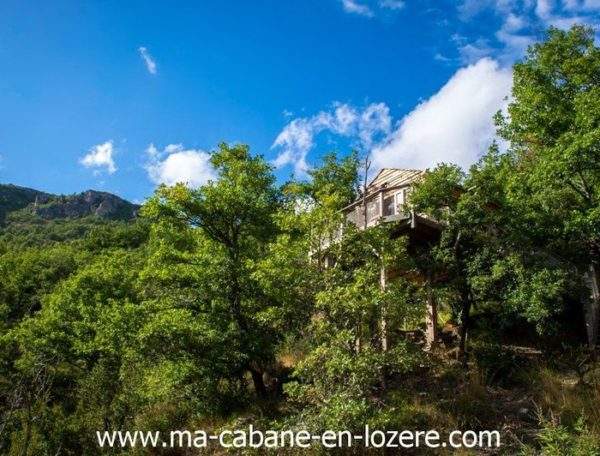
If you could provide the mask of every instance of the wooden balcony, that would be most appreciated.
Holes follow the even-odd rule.
[[[412,241],[427,241],[436,238],[441,230],[441,226],[429,217],[411,212],[406,203],[413,184],[423,175],[424,171],[388,168],[383,168],[366,188],[366,198],[361,197],[341,210],[344,215],[344,221],[337,230],[321,239],[318,247],[311,252],[311,256],[318,252],[325,252],[327,248],[341,239],[348,224],[352,224],[361,230],[384,223],[393,223],[397,225],[396,235],[408,234]]]
[[[344,223],[328,237],[321,239],[320,247],[321,251],[340,241],[344,234],[345,229],[348,224],[352,224],[361,230],[384,223],[393,223],[406,222],[411,220],[412,214],[404,204],[397,204],[397,199],[394,194],[393,201],[383,198],[383,192],[377,195],[373,195],[366,199],[366,211],[367,215],[365,224],[365,205],[360,201],[343,210],[345,217]]]

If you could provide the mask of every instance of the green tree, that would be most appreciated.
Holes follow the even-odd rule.
[[[442,164],[426,174],[422,181],[417,184],[409,199],[415,211],[427,214],[441,223],[443,228],[439,243],[435,245],[427,256],[432,264],[428,266],[446,279],[437,285],[447,288],[452,299],[454,314],[460,319],[459,357],[464,360],[468,333],[471,325],[471,311],[474,305],[493,305],[499,314],[522,316],[542,329],[550,318],[561,310],[562,299],[568,288],[567,273],[560,263],[545,251],[533,243],[526,231],[522,230],[521,216],[507,195],[507,181],[512,174],[513,169],[510,157],[501,154],[494,145],[466,175],[458,166]]]
[[[340,428],[357,429],[376,416],[380,410],[388,378],[411,371],[419,359],[416,347],[388,329],[401,327],[405,324],[413,324],[420,319],[422,294],[417,286],[401,276],[390,282],[385,288],[380,287],[381,269],[400,270],[408,274],[414,267],[406,251],[406,238],[392,239],[388,227],[381,226],[359,231],[349,226],[343,238],[329,248],[329,253],[335,260],[335,265],[322,272],[323,285],[316,295],[315,312],[307,328],[310,342],[310,350],[296,367],[293,374],[296,380],[285,387],[292,401],[304,408],[302,424],[317,430]],[[385,318],[387,329],[380,324]]]
[[[13,405],[9,411],[13,425],[13,441],[16,448],[31,448],[31,454],[47,452],[55,454],[66,441],[73,440],[71,451],[88,445],[93,448],[92,436],[95,429],[114,429],[124,424],[127,413],[122,373],[126,349],[132,346],[136,331],[144,317],[135,283],[141,264],[139,256],[135,253],[119,250],[109,253],[104,252],[56,286],[49,294],[43,296],[40,310],[13,328],[5,337],[17,347],[14,364],[16,383],[11,396],[22,400],[12,400]]]
[[[545,41],[531,46],[524,60],[514,66],[512,97],[507,116],[497,115],[499,134],[510,143],[510,152],[514,161],[513,174],[508,184],[511,203],[523,216],[523,226],[538,243],[545,245],[557,256],[568,260],[586,274],[592,290],[592,296],[586,308],[589,345],[596,345],[600,307],[599,280],[600,248],[600,56],[600,49],[595,46],[594,30],[576,25],[569,32],[551,28]]]
[[[265,257],[268,245],[278,233],[275,215],[281,204],[281,198],[274,184],[274,177],[268,164],[260,156],[252,157],[247,147],[240,145],[231,147],[222,143],[218,150],[211,155],[211,162],[217,174],[216,179],[199,188],[193,189],[180,184],[173,187],[160,187],[144,207],[143,213],[157,220],[164,221],[181,230],[198,230],[202,240],[197,244],[199,255],[207,261],[197,263],[207,277],[214,278],[210,303],[211,308],[236,327],[235,347],[241,351],[242,367],[251,374],[256,394],[263,396],[267,393],[262,377],[265,366],[273,361],[275,345],[282,335],[274,332],[270,324],[270,310],[274,304],[260,287],[253,275],[258,260]]]
[[[306,193],[311,197],[314,203],[323,206],[328,207],[334,210],[338,210],[354,201],[357,197],[358,183],[358,160],[356,152],[352,152],[347,156],[341,159],[334,153],[328,153],[322,158],[322,162],[320,166],[308,171],[311,181],[302,183],[302,187]]]

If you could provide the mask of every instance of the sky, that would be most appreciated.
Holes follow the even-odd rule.
[[[294,176],[303,180],[325,152],[335,151],[343,156],[352,149],[371,154],[374,171],[383,167],[427,168],[444,161],[468,167],[485,151],[494,137],[493,114],[506,106],[511,86],[511,65],[524,56],[527,46],[542,38],[549,25],[565,29],[578,22],[595,28],[600,20],[600,0],[289,0],[156,2],[152,1],[59,1],[44,2],[1,0],[0,5],[0,182],[27,186],[54,193],[70,194],[91,188],[111,192],[138,203],[145,200],[159,183],[201,185],[215,176],[209,162],[210,153],[221,142],[248,144],[253,153],[263,155],[273,166],[280,183]]]

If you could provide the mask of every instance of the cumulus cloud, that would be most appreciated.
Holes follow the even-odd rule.
[[[157,184],[175,185],[177,183],[183,183],[191,187],[197,187],[207,183],[210,180],[215,178],[215,172],[210,162],[210,154],[204,151],[195,149],[185,149],[182,144],[169,144],[162,151],[155,147],[154,144],[150,144],[146,150],[147,158],[147,162],[145,168],[151,181]]]
[[[279,150],[278,155],[274,162],[275,166],[280,167],[292,165],[295,173],[302,177],[310,167],[307,161],[307,155],[314,145],[315,137],[320,133],[326,131],[344,137],[352,138],[360,148],[369,149],[381,137],[389,135],[391,128],[391,119],[388,107],[383,103],[374,103],[367,106],[362,110],[346,104],[334,103],[332,110],[322,111],[311,117],[297,118],[287,124],[274,141],[272,148]]]
[[[308,153],[314,148],[316,135],[327,130],[332,134],[350,138],[364,150],[371,152],[374,172],[384,167],[427,168],[441,162],[451,162],[466,167],[474,163],[489,146],[495,135],[493,116],[497,111],[505,109],[512,82],[511,70],[503,67],[495,60],[484,58],[477,62],[461,69],[435,94],[417,106],[393,126],[389,109],[385,103],[373,103],[361,109],[345,104],[336,104],[332,109],[320,112],[313,116],[292,120],[279,134],[272,147],[280,150],[275,162],[277,166],[292,165],[296,173],[303,175],[310,167],[307,158]]]
[[[493,115],[506,105],[506,97],[510,92],[512,77],[510,70],[501,68],[498,62],[485,57],[478,62],[460,70],[433,96],[419,105],[399,122],[397,127],[384,144],[375,147],[373,151],[373,162],[376,168],[391,167],[426,168],[441,162],[451,162],[466,167],[475,162],[481,153],[485,151],[494,135]]]
[[[154,75],[157,74],[157,65],[154,59],[147,49],[147,48],[142,46],[138,48],[141,57],[144,62],[149,73]]]
[[[117,169],[113,158],[114,148],[112,141],[107,141],[104,143],[96,145],[89,149],[88,153],[82,157],[79,161],[85,168],[94,168],[96,173],[103,169],[112,175]]]

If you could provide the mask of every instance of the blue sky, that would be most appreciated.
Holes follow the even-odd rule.
[[[351,147],[372,153],[374,166],[428,167],[440,161],[453,161],[467,167],[487,146],[492,136],[491,114],[503,107],[510,88],[510,66],[549,25],[565,28],[576,22],[596,25],[600,14],[600,0],[404,0],[355,0],[154,2],[150,1],[38,2],[3,0],[0,6],[0,180],[58,193],[71,193],[93,188],[114,192],[137,202],[150,195],[157,183],[184,180],[196,186],[212,176],[206,154],[222,141],[246,143],[275,164],[280,181],[294,173],[301,176],[329,149],[347,153]]]

